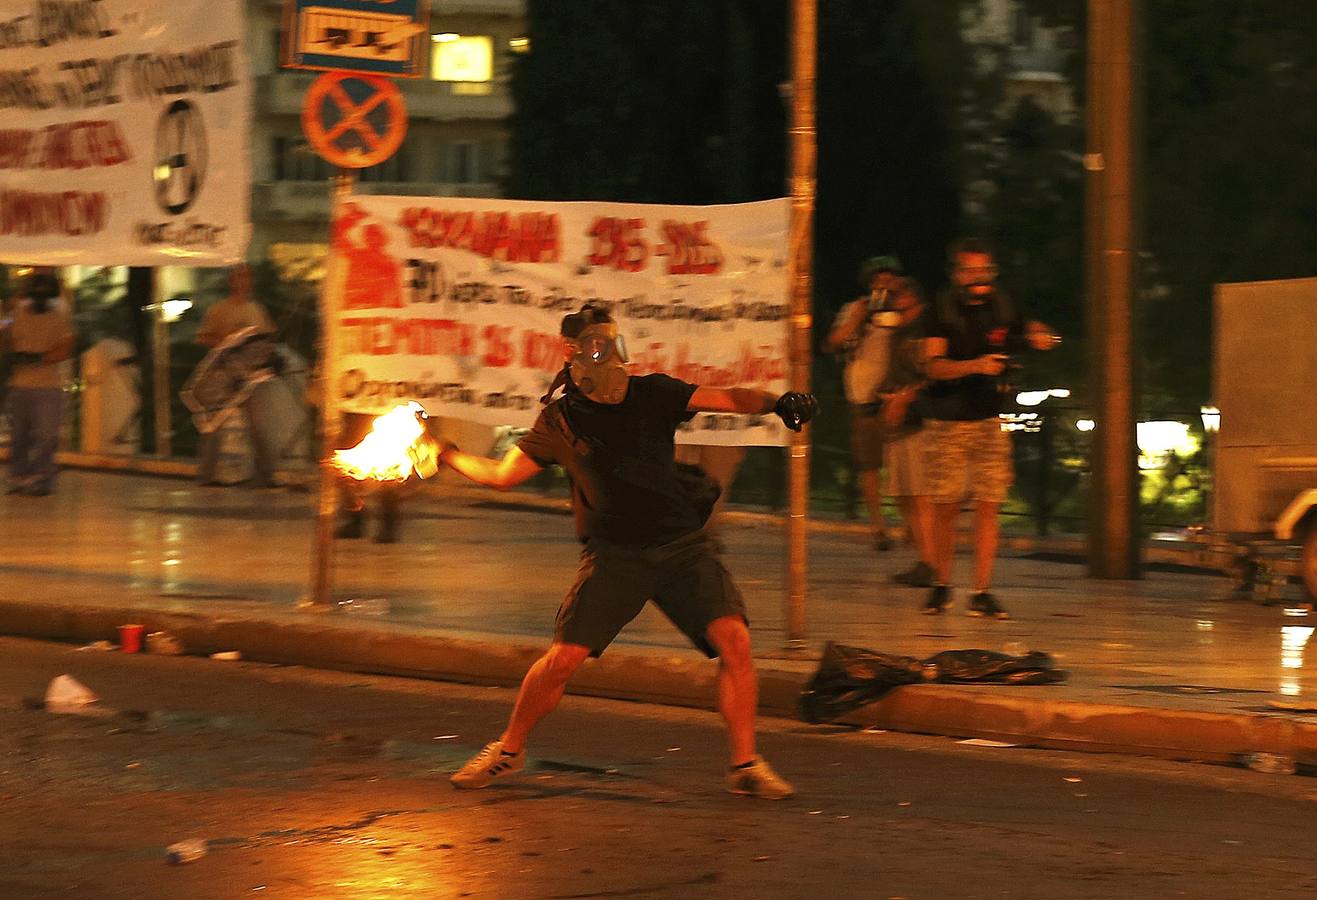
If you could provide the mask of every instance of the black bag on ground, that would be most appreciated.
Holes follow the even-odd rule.
[[[1044,684],[1055,683],[1065,680],[1067,672],[1055,668],[1051,655],[1040,651],[1032,651],[1021,657],[980,649],[942,651],[922,661],[929,679],[945,683],[975,683]]]
[[[1033,651],[1019,657],[982,649],[946,650],[923,660],[907,656],[899,656],[828,642],[818,668],[802,692],[799,702],[801,716],[806,721],[815,724],[834,721],[846,713],[879,699],[895,687],[922,682],[963,683],[1049,684],[1066,680],[1067,672],[1055,668],[1049,653]]]
[[[843,714],[878,699],[894,687],[923,681],[921,662],[913,657],[892,655],[830,642],[826,646],[818,669],[807,684],[799,700],[801,714],[805,721],[815,724],[834,720]]]

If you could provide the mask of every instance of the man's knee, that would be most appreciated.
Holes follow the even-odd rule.
[[[581,645],[564,643],[554,643],[541,659],[544,675],[555,682],[566,683],[590,654],[590,648]]]
[[[752,664],[751,642],[749,631],[743,618],[738,615],[720,617],[710,624],[707,630],[708,639],[718,653],[723,664],[734,666],[747,666]]]

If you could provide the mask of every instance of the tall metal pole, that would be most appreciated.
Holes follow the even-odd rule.
[[[311,593],[306,602],[312,607],[326,609],[332,605],[333,571],[333,534],[338,498],[338,480],[329,461],[340,430],[340,416],[335,391],[339,342],[337,338],[337,313],[342,295],[345,266],[333,246],[333,229],[344,205],[351,197],[355,178],[350,170],[340,169],[334,177],[330,218],[331,237],[328,264],[320,295],[319,319],[321,324],[319,358],[321,454],[319,468],[319,499],[312,556]]]
[[[1141,85],[1140,39],[1143,0],[1088,0],[1088,92],[1086,167],[1086,296],[1090,384],[1097,406],[1090,502],[1089,567],[1092,577],[1118,579],[1139,578],[1140,554],[1136,420],[1135,303],[1138,226],[1137,182]]]
[[[792,391],[808,392],[811,386],[812,282],[812,233],[816,186],[816,124],[815,107],[817,43],[817,0],[793,0],[792,85],[790,126],[791,144],[791,209],[788,268],[790,295],[789,347]],[[810,469],[810,439],[807,431],[790,435],[788,475],[789,481],[786,635],[788,649],[802,648],[806,631],[807,557],[807,527]]]

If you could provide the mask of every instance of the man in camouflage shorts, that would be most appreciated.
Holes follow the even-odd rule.
[[[927,614],[941,614],[950,604],[955,522],[967,490],[972,497],[974,508],[974,590],[966,610],[969,615],[1004,619],[1010,616],[989,591],[998,542],[998,513],[1013,479],[1012,455],[1009,435],[1001,431],[999,420],[1004,394],[1010,389],[1003,379],[1009,355],[1028,349],[1048,350],[1059,341],[1043,323],[1023,321],[1010,299],[995,284],[997,270],[991,250],[981,242],[966,240],[955,243],[950,254],[952,287],[939,297],[928,324],[927,373],[931,381],[925,400],[928,457],[935,510],[933,533],[935,580],[922,611]]]

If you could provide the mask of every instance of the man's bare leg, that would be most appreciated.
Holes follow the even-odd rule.
[[[881,470],[877,469],[859,471],[857,475],[861,490],[870,518],[872,534],[876,543],[884,542],[886,538],[886,523],[883,512],[881,486]]]
[[[531,666],[523,680],[509,723],[501,738],[503,752],[518,753],[523,749],[529,733],[540,720],[555,709],[563,696],[567,682],[589,655],[591,649],[577,644],[554,643],[544,655]]]
[[[728,728],[730,765],[726,777],[727,787],[732,793],[774,800],[786,799],[794,794],[794,788],[756,753],[754,724],[758,700],[757,678],[751,653],[749,633],[744,620],[739,614],[717,618],[707,628],[706,635],[719,655],[718,706]]]
[[[974,592],[988,591],[990,584],[995,562],[999,538],[999,523],[998,516],[1000,504],[978,501],[975,505],[974,572]]]
[[[908,498],[911,510],[910,517],[910,526],[914,536],[915,544],[920,560],[928,563],[932,568],[934,559],[933,535],[934,521],[933,505],[929,495],[917,495]]]
[[[714,620],[707,629],[707,637],[719,655],[719,667],[717,679],[718,706],[727,726],[731,766],[738,766],[755,759],[755,719],[758,701],[757,677],[752,657],[749,633],[742,616],[730,615]]]
[[[954,553],[954,536],[955,522],[959,509],[959,502],[937,502],[932,505],[934,509],[933,544],[935,557],[933,561],[937,584],[950,584],[952,565]]]

